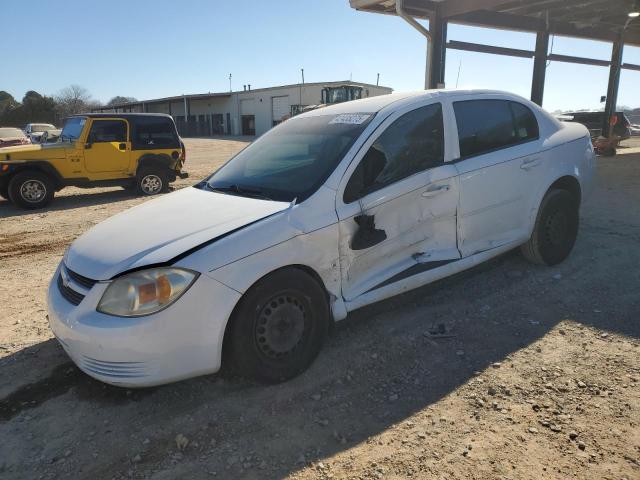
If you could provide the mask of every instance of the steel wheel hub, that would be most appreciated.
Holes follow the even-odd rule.
[[[259,314],[255,333],[258,346],[263,353],[272,358],[281,358],[293,352],[300,345],[305,329],[305,310],[301,303],[292,295],[281,295],[269,301]]]
[[[159,192],[162,186],[162,182],[160,178],[156,175],[151,174],[145,176],[141,181],[141,187],[144,193],[149,194],[153,194]]]
[[[552,245],[559,245],[564,242],[567,234],[567,218],[564,212],[560,211],[557,211],[548,217],[545,223],[545,238],[548,243]]]
[[[33,203],[38,202],[44,198],[46,194],[46,188],[43,182],[36,180],[28,180],[22,184],[20,190],[20,194],[23,199],[28,202]]]

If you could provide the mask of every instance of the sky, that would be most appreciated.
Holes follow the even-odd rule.
[[[84,86],[98,101],[105,102],[115,95],[136,97],[141,100],[183,94],[228,91],[231,72],[233,90],[241,90],[246,83],[255,88],[297,83],[303,67],[306,82],[346,80],[374,83],[379,72],[381,84],[399,91],[422,89],[424,85],[426,40],[398,17],[360,12],[351,9],[347,0],[251,0],[237,1],[207,0],[123,0],[93,1],[66,0],[55,5],[45,0],[2,0],[2,16],[12,21],[2,21],[2,61],[0,65],[0,87],[19,99],[30,89],[51,96],[72,83]],[[533,60],[459,51],[448,49],[445,86],[504,89],[529,98]],[[544,106],[549,111],[600,107],[600,95],[606,95],[608,68],[552,62],[548,67]],[[534,49],[535,36],[531,34],[449,25],[449,39],[528,49]],[[612,46],[606,43],[555,37],[552,52],[609,60]],[[640,108],[640,72],[623,70],[618,104]],[[626,46],[624,62],[640,64],[640,48]]]

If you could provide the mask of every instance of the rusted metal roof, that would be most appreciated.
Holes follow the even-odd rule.
[[[626,25],[624,39],[626,44],[640,46],[640,18],[633,19],[628,16],[629,12],[640,11],[640,3],[636,0],[442,0],[438,1],[422,0],[405,0],[404,5],[407,13],[417,18],[427,18],[436,13],[453,23],[505,29],[528,32],[545,31],[557,35],[605,41],[616,41]],[[351,7],[358,10],[395,15],[395,0],[350,0]]]

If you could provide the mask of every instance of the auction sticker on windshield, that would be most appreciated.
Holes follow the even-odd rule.
[[[355,113],[347,113],[343,114],[339,114],[328,123],[331,124],[350,124],[357,125],[361,124],[371,117],[371,114]]]

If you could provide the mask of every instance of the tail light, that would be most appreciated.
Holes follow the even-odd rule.
[[[181,141],[181,153],[179,159],[181,163],[183,166],[186,160],[186,150],[184,142]]]

